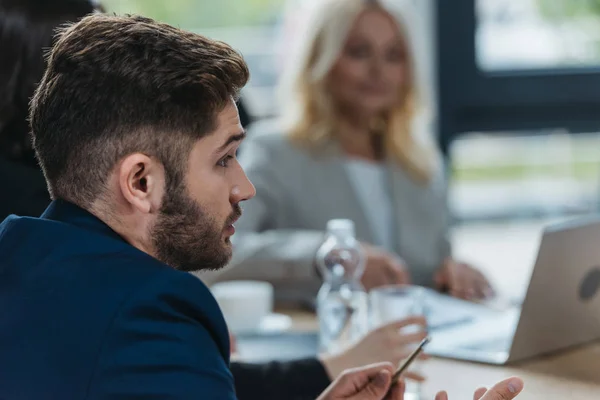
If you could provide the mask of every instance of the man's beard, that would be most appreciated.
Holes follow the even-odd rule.
[[[232,247],[229,238],[223,238],[224,229],[235,221],[241,214],[241,210],[238,204],[233,206],[233,211],[224,225],[220,225],[215,218],[209,215],[194,201],[186,195],[185,190],[177,189],[165,194],[157,221],[151,233],[153,244],[159,260],[177,269],[185,271],[216,270],[223,268],[231,259]]]

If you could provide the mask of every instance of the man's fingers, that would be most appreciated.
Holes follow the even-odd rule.
[[[399,380],[396,384],[391,387],[386,397],[385,396],[385,400],[404,400],[405,384],[403,380]]]
[[[522,390],[524,386],[523,382],[520,378],[512,377],[500,382],[496,384],[483,395],[479,400],[510,400],[515,398]]]
[[[512,400],[521,392],[524,386],[523,382],[520,378],[512,377],[498,383],[488,390],[484,388],[480,388],[475,391],[473,399],[476,400]],[[447,392],[443,391],[436,394],[435,400],[448,400]]]
[[[441,391],[440,393],[439,391],[435,397],[435,400],[448,400],[448,396],[446,392],[445,391]]]
[[[386,393],[389,389],[392,375],[388,369],[383,369],[378,372],[356,396],[351,399],[360,400],[371,400],[382,399]]]
[[[393,364],[388,362],[382,362],[345,370],[333,383],[335,389],[343,388],[350,393],[357,393],[356,396],[347,397],[348,400],[369,399],[381,399],[385,394],[390,384],[392,374],[394,370]],[[343,393],[339,391],[335,393]]]
[[[483,387],[478,389],[474,392],[474,400],[480,400],[483,395],[487,392],[487,388]]]

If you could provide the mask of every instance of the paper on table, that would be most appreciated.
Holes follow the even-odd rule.
[[[459,299],[446,295],[438,293],[432,290],[427,290],[425,296],[425,314],[428,324],[430,330],[435,330],[470,321],[476,319],[494,314],[494,310],[487,306]]]
[[[517,326],[520,314],[520,309],[514,308],[509,310],[499,312],[495,310],[491,315],[483,316],[463,325],[458,325],[439,331],[432,333],[432,342],[428,349],[433,355],[439,349],[445,349],[459,347],[480,342],[490,342],[507,339],[506,344],[510,344],[508,340],[513,338]]]

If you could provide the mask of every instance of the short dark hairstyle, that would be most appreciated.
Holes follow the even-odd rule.
[[[34,147],[48,183],[51,196],[65,199],[87,208],[103,192],[107,177],[118,161],[129,154],[140,152],[161,160],[165,170],[168,190],[182,184],[192,144],[215,129],[218,115],[230,100],[237,100],[239,92],[249,78],[248,68],[241,55],[226,44],[140,16],[112,16],[97,14],[88,16],[61,31],[48,59],[48,67],[31,103],[30,116]]]
[[[74,22],[97,9],[92,0],[0,0],[0,156],[36,165],[30,141],[28,118],[28,104],[45,70],[44,52],[52,46],[56,28],[68,22]]]

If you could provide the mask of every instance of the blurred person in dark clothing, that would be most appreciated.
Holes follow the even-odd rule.
[[[74,21],[101,8],[92,0],[0,0],[0,80],[0,221],[10,214],[33,216],[39,216],[49,204],[50,200],[43,174],[36,161],[29,134],[30,129],[27,119],[29,101],[45,69],[44,51],[51,47],[55,28],[67,22]]]

